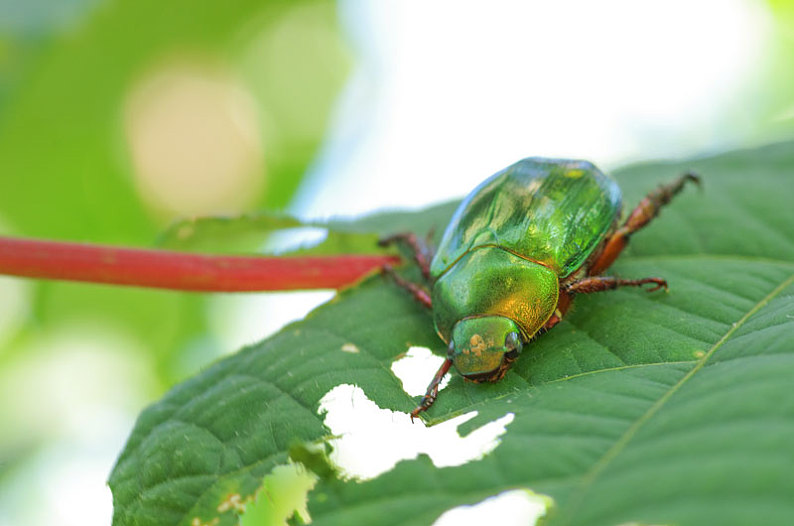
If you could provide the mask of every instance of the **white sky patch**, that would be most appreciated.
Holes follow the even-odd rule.
[[[425,394],[427,388],[435,373],[443,362],[443,358],[432,353],[427,347],[410,347],[403,357],[392,363],[391,370],[402,382],[404,391],[412,396],[421,396]],[[449,372],[442,380],[439,386],[439,391],[446,387],[450,379]]]
[[[407,413],[380,408],[366,396],[361,388],[344,383],[330,390],[320,401],[319,415],[325,414],[325,424],[337,438],[330,441],[333,448],[331,459],[342,471],[344,475],[362,480],[373,478],[391,469],[401,460],[412,459],[421,453],[426,453],[437,467],[457,466],[481,458],[495,449],[499,443],[499,437],[505,433],[507,425],[513,421],[514,414],[510,413],[475,430],[463,438],[457,431],[457,427],[476,416],[477,412],[471,412],[428,428],[419,422],[412,423]]]
[[[0,445],[11,448],[33,443],[47,436],[73,439],[79,442],[105,433],[106,426],[113,430],[115,424],[130,425],[141,406],[150,396],[153,381],[147,377],[147,356],[125,332],[91,323],[75,323],[52,331],[34,335],[18,353],[17,359],[7,362],[0,370],[0,399],[14,402],[0,406],[0,419],[4,427],[0,440]],[[119,434],[125,434],[127,430],[123,427]]]
[[[305,226],[303,227],[289,228],[277,231],[269,235],[267,240],[264,245],[263,252],[270,254],[283,254],[294,250],[311,248],[318,245],[327,239],[328,235],[328,228]]]
[[[756,132],[752,116],[756,97],[747,87],[763,70],[772,21],[766,3],[750,0],[671,0],[656,10],[630,0],[607,0],[603,2],[438,2],[341,0],[340,18],[357,56],[356,68],[342,94],[330,127],[332,132],[290,209],[298,215],[312,217],[355,214],[386,207],[417,207],[464,195],[486,177],[521,158],[534,155],[585,158],[605,169],[631,159],[673,156],[722,147]]]
[[[124,442],[123,433],[112,433],[110,438],[106,435],[103,440],[67,441],[40,451],[22,465],[4,485],[0,498],[0,526],[11,526],[19,524],[56,524],[66,526],[77,526],[110,524],[112,516],[112,497],[110,489],[106,484],[109,471]],[[30,496],[35,489],[35,498]]]
[[[25,321],[31,309],[31,302],[33,286],[31,282],[17,278],[5,277],[0,277],[0,311],[0,345],[7,340],[20,328]]]
[[[0,449],[7,451],[23,451],[32,445],[45,444],[5,474],[0,495],[0,526],[23,524],[94,525],[110,524],[112,510],[112,497],[106,482],[109,472],[126,440],[138,412],[151,395],[153,388],[147,374],[147,356],[125,331],[117,331],[106,325],[75,323],[58,329],[33,335],[15,357],[0,369],[0,399],[13,402],[0,406],[0,419],[4,427],[0,437]]]
[[[443,514],[434,522],[432,526],[457,526],[491,524],[497,523],[501,526],[530,526],[536,524],[538,519],[544,515],[552,503],[550,499],[527,490],[511,490],[486,499],[475,505],[457,507],[449,510]]]
[[[316,291],[276,292],[242,294],[216,294],[208,299],[208,316],[211,329],[220,340],[223,351],[230,353],[235,352],[244,346],[256,343],[273,334],[289,323],[304,318],[311,310],[333,298],[335,291],[329,290],[320,290]]]

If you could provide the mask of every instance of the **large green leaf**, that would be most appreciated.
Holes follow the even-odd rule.
[[[205,217],[183,220],[174,224],[160,236],[158,244],[159,248],[207,253],[281,253],[322,255],[327,254],[370,254],[379,252],[378,236],[365,229],[355,228],[350,224],[340,223],[329,224],[304,222],[284,214],[256,213],[229,217]]]
[[[510,488],[529,488],[556,500],[551,524],[619,524],[628,522],[690,524],[790,524],[794,518],[794,397],[791,386],[794,370],[794,144],[788,143],[680,163],[655,163],[630,168],[616,174],[630,204],[656,185],[691,167],[702,173],[705,191],[686,191],[636,238],[612,270],[624,276],[664,275],[672,287],[668,294],[626,290],[582,297],[562,324],[532,344],[502,382],[487,385],[466,383],[455,375],[426,417],[433,423],[476,409],[478,416],[463,427],[467,430],[511,412],[515,415],[497,448],[481,460],[456,467],[438,469],[425,457],[400,463],[391,471],[365,483],[324,478],[309,495],[309,510],[315,524],[428,524],[450,507],[473,503]],[[230,495],[251,496],[274,466],[286,462],[290,445],[298,441],[321,441],[329,434],[316,410],[322,396],[339,383],[357,384],[377,405],[407,412],[415,405],[389,367],[411,344],[439,348],[429,315],[391,282],[373,276],[264,342],[221,361],[176,388],[142,414],[112,474],[116,524],[188,524],[194,520],[234,524],[234,513],[217,511]],[[392,218],[379,224],[426,230],[444,208]],[[341,352],[342,346],[353,343],[361,352]]]

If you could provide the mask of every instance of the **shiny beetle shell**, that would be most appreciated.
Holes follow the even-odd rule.
[[[560,281],[581,268],[610,231],[620,214],[621,192],[615,181],[587,161],[528,158],[516,163],[487,179],[465,198],[450,221],[430,266],[433,283],[432,298],[436,331],[445,342],[449,342],[454,324],[463,319],[495,315],[507,317],[517,324],[525,340],[535,334],[552,315],[556,307]]]

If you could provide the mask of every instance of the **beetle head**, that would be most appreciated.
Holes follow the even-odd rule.
[[[459,373],[468,379],[476,382],[487,381],[496,381],[502,378],[522,350],[522,343],[518,326],[513,320],[502,316],[487,316],[481,317],[466,318],[457,322],[453,329],[448,353]]]

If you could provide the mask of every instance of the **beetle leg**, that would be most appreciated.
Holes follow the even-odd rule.
[[[591,293],[615,289],[622,286],[641,286],[645,284],[655,284],[655,286],[647,290],[651,292],[664,287],[666,291],[668,287],[666,280],[656,277],[652,277],[634,280],[620,279],[615,277],[605,276],[593,276],[583,278],[570,284],[565,287],[565,291],[569,294]]]
[[[568,293],[566,288],[562,287],[560,290],[557,307],[551,317],[546,322],[542,328],[543,330],[547,331],[553,327],[561,321],[570,307],[572,300],[572,295]]]
[[[420,241],[414,233],[399,233],[379,240],[377,245],[384,247],[397,243],[401,243],[407,246],[426,280],[430,280],[430,260],[432,260],[432,254],[427,243]]]
[[[382,268],[383,273],[391,277],[398,286],[407,290],[416,300],[429,309],[432,309],[432,301],[429,293],[419,285],[409,281],[398,275],[390,265],[386,264]]]
[[[429,385],[427,390],[420,403],[410,414],[412,423],[415,418],[422,412],[426,410],[433,405],[437,397],[440,383],[444,376],[449,370],[452,364],[452,359],[448,357],[442,364]]]
[[[605,271],[615,260],[625,247],[631,235],[648,224],[654,218],[659,214],[660,209],[671,201],[674,196],[680,192],[688,181],[701,185],[701,178],[693,172],[687,172],[668,184],[662,185],[649,193],[630,214],[622,226],[615,231],[607,240],[601,253],[588,271],[589,275],[596,276]]]

